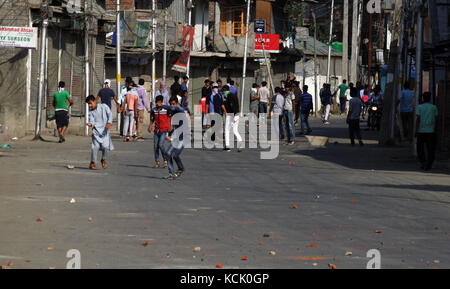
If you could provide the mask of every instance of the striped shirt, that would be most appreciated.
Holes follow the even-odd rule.
[[[299,100],[301,104],[301,112],[304,113],[309,113],[309,112],[312,108],[313,103],[312,102],[312,95],[308,93],[305,93],[300,96]]]

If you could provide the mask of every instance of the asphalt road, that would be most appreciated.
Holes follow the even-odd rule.
[[[116,150],[111,153],[108,169],[95,172],[87,170],[90,154],[90,138],[69,136],[64,144],[57,144],[54,137],[46,137],[50,142],[32,142],[26,139],[11,143],[13,148],[0,150],[0,266],[10,264],[9,268],[65,268],[69,260],[66,256],[68,250],[76,249],[81,253],[81,268],[214,268],[220,263],[226,268],[328,268],[331,263],[339,268],[366,268],[368,249],[378,249],[381,255],[381,268],[450,268],[450,171],[443,167],[427,173],[419,171],[415,162],[408,159],[408,147],[382,148],[377,146],[374,132],[364,132],[366,147],[349,147],[344,120],[340,119],[326,127],[313,120],[314,134],[332,137],[326,147],[312,147],[304,137],[299,137],[296,146],[281,146],[280,156],[274,160],[260,160],[260,150],[227,153],[220,150],[188,149],[181,155],[188,171],[175,181],[164,180],[168,169],[153,169],[153,142],[150,138],[143,142],[126,143],[114,138]],[[66,165],[73,165],[76,169],[69,170]],[[195,247],[201,247],[200,252],[194,252]]]

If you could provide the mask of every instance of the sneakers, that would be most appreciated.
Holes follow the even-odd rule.
[[[177,177],[181,176],[181,173],[182,175],[185,171],[183,168],[182,170],[178,170],[176,173]]]
[[[232,151],[231,150],[230,148],[225,147],[223,150],[223,151],[228,152]]]
[[[163,166],[163,168],[167,168],[168,164],[166,160],[165,159]]]
[[[168,174],[170,175],[166,177],[163,179],[171,180],[175,180],[177,178],[177,174]]]
[[[160,162],[156,162],[156,164],[151,168],[160,168]]]
[[[327,120],[326,122],[325,120],[324,125],[329,125],[330,124]]]

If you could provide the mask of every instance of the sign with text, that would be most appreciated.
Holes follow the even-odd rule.
[[[256,19],[254,23],[254,32],[257,33],[266,33],[266,20]]]
[[[38,28],[28,27],[20,27],[0,26],[0,47],[10,47],[21,48],[36,49],[37,47],[38,32]]]
[[[280,37],[278,34],[256,34],[255,37],[255,51],[258,52],[263,52],[263,46],[261,40],[264,42],[264,49],[266,53],[279,53],[279,49]]]

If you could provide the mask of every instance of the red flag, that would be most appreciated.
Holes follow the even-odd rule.
[[[195,30],[194,27],[188,26],[184,26],[183,29],[183,51],[182,53],[178,59],[174,64],[172,68],[172,70],[178,71],[182,73],[186,73],[191,50],[193,41],[194,33]]]

